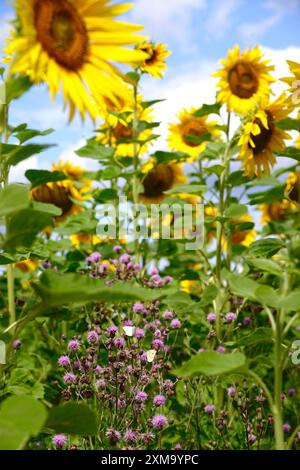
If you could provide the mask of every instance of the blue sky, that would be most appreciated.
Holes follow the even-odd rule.
[[[134,10],[127,14],[127,18],[145,26],[146,33],[152,36],[155,41],[165,41],[173,52],[168,62],[169,67],[164,80],[146,79],[143,85],[143,92],[147,98],[167,98],[168,101],[157,107],[156,118],[163,121],[160,145],[164,148],[168,121],[174,119],[174,116],[184,104],[200,106],[203,101],[212,102],[215,94],[214,81],[210,74],[216,69],[218,60],[227,55],[227,50],[237,43],[242,47],[261,44],[267,55],[277,67],[277,76],[282,76],[286,73],[285,58],[300,61],[300,37],[299,33],[300,15],[300,0],[254,0],[250,2],[246,0],[134,0]],[[62,111],[60,99],[52,106],[45,87],[41,86],[30,92],[14,105],[11,111],[12,124],[27,122],[34,128],[55,128],[56,132],[46,139],[52,142],[59,142],[58,147],[37,158],[33,158],[29,163],[31,167],[47,168],[52,160],[62,158],[75,158],[72,150],[82,144],[84,139],[90,137],[93,129],[91,122],[82,126],[78,119],[67,127],[67,119]],[[4,0],[0,0],[0,45],[8,32],[7,19],[13,14],[13,10]],[[25,167],[21,165],[14,173],[14,178],[21,180]],[[95,162],[87,161],[88,168],[95,168]]]

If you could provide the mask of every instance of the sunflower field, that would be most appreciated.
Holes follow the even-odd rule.
[[[144,86],[163,79],[171,52],[164,42],[155,42],[143,32],[143,26],[123,19],[132,5],[112,0],[14,0],[14,17],[1,57],[0,76],[0,450],[165,450],[169,451],[232,450],[300,450],[300,63],[288,60],[289,74],[278,79],[272,61],[259,46],[244,48],[234,44],[211,78],[215,88],[215,101],[199,102],[178,111],[168,126],[165,145],[161,145],[160,123],[155,113],[165,96],[143,97]],[[71,130],[75,119],[91,122],[93,131],[75,151],[77,161],[59,159],[48,170],[30,167],[31,156],[42,162],[44,153],[59,143],[51,140],[54,129],[34,129],[22,120],[17,125],[13,110],[34,88],[46,88],[50,112],[55,99],[61,100],[63,117]],[[20,163],[25,169],[22,182],[11,176]],[[93,161],[93,170],[77,163]],[[30,103],[38,113],[39,102]]]

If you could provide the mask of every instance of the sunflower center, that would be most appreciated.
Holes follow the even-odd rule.
[[[229,83],[232,93],[242,99],[248,99],[252,97],[258,90],[258,80],[257,75],[254,69],[251,64],[240,62],[233,67],[229,72]]]
[[[193,137],[197,138],[198,137],[199,138],[206,134],[206,129],[202,126],[195,122],[191,122],[186,124],[183,129],[183,140],[185,144],[191,147],[197,147],[200,145],[198,141],[193,141]]]
[[[289,193],[289,198],[293,201],[299,203],[300,201],[300,181],[298,177],[297,179],[293,185],[291,190]]]
[[[32,193],[32,197],[35,201],[54,204],[62,210],[62,215],[64,215],[70,211],[73,205],[73,203],[70,198],[71,194],[68,188],[58,184],[54,184],[51,188],[47,185],[42,185],[37,187],[33,189]]]
[[[160,164],[155,168],[151,171],[148,174],[143,181],[144,191],[143,195],[146,197],[152,198],[164,196],[163,195],[164,192],[172,188],[174,181],[174,173],[172,167],[166,164]]]
[[[253,149],[248,143],[250,149],[252,149],[253,153],[255,156],[259,154],[264,151],[267,147],[271,139],[273,134],[274,126],[272,122],[272,118],[271,114],[267,111],[268,129],[265,128],[259,118],[254,119],[254,123],[258,125],[260,129],[260,133],[257,135],[253,135],[251,132],[250,136],[255,146]]]
[[[123,124],[120,122],[119,121],[117,125],[113,130],[113,135],[117,141],[123,139],[132,139],[133,135],[133,131],[131,127],[127,127]]]
[[[34,6],[35,26],[38,39],[48,54],[60,65],[72,71],[76,71],[84,64],[88,48],[88,37],[85,25],[77,10],[69,0],[37,0]]]

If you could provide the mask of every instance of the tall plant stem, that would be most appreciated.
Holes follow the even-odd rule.
[[[9,325],[13,325],[16,321],[15,297],[14,290],[15,277],[14,272],[14,265],[10,263],[7,267],[7,287],[8,305],[9,321]],[[9,113],[8,105],[3,105],[4,116],[3,117],[3,138],[1,135],[1,143],[7,144],[9,136],[8,125],[8,111]],[[3,182],[3,186],[5,189],[8,185],[9,179],[9,168],[4,161],[1,161],[1,181]],[[8,227],[9,220],[6,216],[6,234]],[[1,160],[3,155],[0,155]]]
[[[139,135],[138,124],[138,90],[139,80],[135,81],[133,90],[134,92],[134,99],[133,122],[133,139],[134,141],[133,146],[134,150],[133,152],[134,172],[134,176],[132,182],[132,187],[133,203],[138,205],[139,199],[140,183],[138,175],[139,165],[139,156],[138,145],[137,140]],[[134,242],[135,250],[135,257],[137,264],[139,261],[139,240],[137,236],[137,221],[135,216],[134,224],[135,228],[135,238]]]

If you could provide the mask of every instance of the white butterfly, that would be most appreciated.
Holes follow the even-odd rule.
[[[132,326],[123,326],[123,329],[126,335],[126,336],[131,337],[133,337],[135,332],[136,328]]]
[[[147,360],[150,363],[152,363],[154,360],[157,353],[157,351],[153,349],[150,350],[146,352]]]

